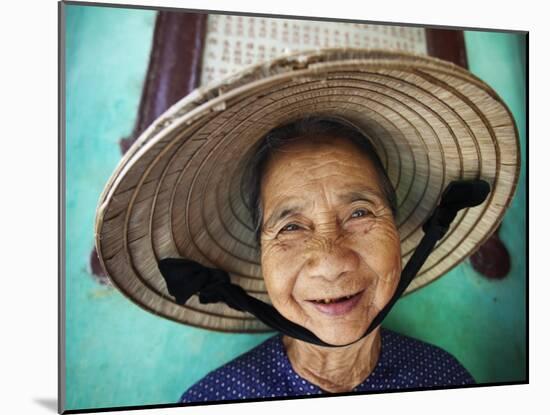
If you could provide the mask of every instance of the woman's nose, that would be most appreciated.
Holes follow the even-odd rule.
[[[320,277],[329,280],[335,280],[346,273],[354,271],[359,267],[359,258],[358,253],[348,247],[339,244],[332,241],[324,241],[317,245],[316,249],[312,249],[306,263],[305,270],[309,277]]]

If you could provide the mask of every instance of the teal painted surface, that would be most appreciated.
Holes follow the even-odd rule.
[[[103,186],[120,159],[119,140],[131,133],[147,65],[155,17],[154,12],[72,5],[67,7],[66,84],[67,95],[66,200],[66,240],[67,409],[173,403],[186,388],[212,370],[253,347],[271,335],[224,334],[185,326],[154,316],[137,307],[114,289],[101,286],[92,279],[88,269],[89,255],[93,246],[93,226],[96,204]],[[513,270],[504,282],[490,282],[475,274],[468,264],[463,264],[426,288],[401,300],[386,321],[386,326],[442,346],[457,356],[479,381],[521,380],[525,371],[525,347],[524,342],[525,240],[524,183],[504,221],[501,234],[513,257]],[[466,38],[472,70],[501,93],[514,112],[524,141],[525,120],[522,97],[522,65],[518,60],[522,50],[515,36],[468,33]]]

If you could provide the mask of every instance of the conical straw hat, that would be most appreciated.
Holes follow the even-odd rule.
[[[433,58],[393,52],[352,49],[328,49],[287,55],[266,63],[250,67],[235,75],[195,91],[171,107],[142,134],[121,161],[106,186],[99,202],[96,224],[96,244],[101,262],[115,286],[137,304],[151,312],[182,323],[221,331],[252,332],[270,330],[252,315],[234,310],[222,303],[201,305],[195,295],[184,305],[178,305],[169,293],[157,266],[159,258],[185,257],[230,273],[232,281],[263,301],[270,302],[262,278],[259,254],[242,186],[243,166],[253,147],[271,129],[309,115],[336,117],[350,122],[371,138],[397,194],[398,206],[397,224],[401,240],[402,260],[405,265],[423,235],[421,226],[435,207],[444,188],[451,180],[480,178],[491,184],[491,193],[482,205],[461,211],[406,291],[411,292],[438,278],[470,255],[495,231],[512,199],[519,175],[519,142],[514,120],[508,108],[491,88],[469,72],[453,64]]]

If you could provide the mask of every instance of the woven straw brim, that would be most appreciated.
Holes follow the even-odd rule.
[[[397,194],[398,204],[397,225],[400,233],[403,264],[407,262],[423,234],[421,226],[437,204],[442,190],[451,180],[480,178],[489,182],[492,190],[486,202],[477,207],[461,211],[407,290],[411,292],[439,277],[476,250],[495,230],[512,198],[519,175],[519,142],[513,118],[504,103],[491,88],[467,71],[452,64],[432,58],[382,51],[332,49],[291,55],[253,67],[209,87],[196,90],[173,106],[144,132],[120,163],[101,196],[96,220],[96,242],[100,260],[113,283],[132,300],[149,311],[186,324],[223,331],[263,331],[269,329],[251,315],[233,310],[223,304],[202,305],[194,295],[185,306],[178,305],[170,295],[157,266],[158,258],[183,257],[230,272],[233,281],[261,300],[269,302],[262,277],[258,251],[241,184],[244,161],[257,141],[273,128],[308,115],[332,116],[351,122],[371,138]]]

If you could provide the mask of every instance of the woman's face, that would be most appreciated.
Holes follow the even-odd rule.
[[[353,342],[363,335],[378,312],[390,299],[397,285],[401,271],[400,240],[390,208],[385,199],[372,162],[349,140],[337,137],[304,137],[279,149],[268,161],[261,183],[261,199],[263,210],[261,241],[261,256],[262,272],[271,301],[277,310],[288,319],[307,328],[328,344],[342,345]]]

